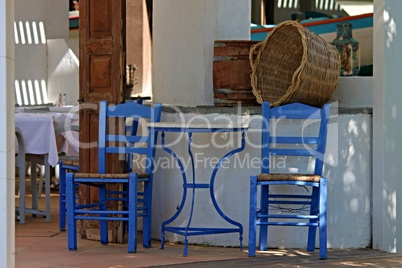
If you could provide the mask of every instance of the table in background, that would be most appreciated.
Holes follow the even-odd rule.
[[[26,212],[35,215],[42,215],[46,216],[46,221],[50,222],[50,185],[51,177],[50,166],[54,167],[58,164],[59,158],[59,151],[55,133],[56,128],[70,125],[75,122],[78,123],[78,119],[73,116],[69,116],[67,113],[47,112],[42,111],[40,112],[19,112],[15,113],[15,127],[20,129],[24,139],[24,144],[26,157],[26,161],[31,162],[31,183],[32,205],[32,209],[25,209]],[[44,211],[39,210],[37,200],[39,192],[40,195],[42,188],[42,179],[40,180],[39,191],[36,187],[36,164],[42,164],[45,168],[44,172],[45,180],[45,186],[46,210]],[[65,145],[70,141],[64,140],[58,146],[68,153],[74,153],[74,146]],[[19,196],[24,199],[23,201],[23,205],[25,208],[25,196]],[[24,179],[24,177],[20,175],[20,179]]]
[[[15,112],[16,117],[24,116],[28,116],[34,120],[38,120],[42,115],[42,117],[51,116],[53,120],[54,130],[56,132],[60,129],[67,129],[74,125],[78,126],[79,123],[78,118],[78,106],[65,106],[61,107],[55,106],[54,107],[50,106],[50,107],[37,108],[17,107]],[[78,144],[79,137],[77,131],[66,131],[66,133],[62,133],[61,137],[56,137],[56,142],[58,150],[58,153],[62,152],[70,156],[78,156],[79,147]],[[32,153],[36,153],[38,149],[32,149]],[[31,134],[31,131],[26,132]],[[53,163],[55,161],[49,160]]]

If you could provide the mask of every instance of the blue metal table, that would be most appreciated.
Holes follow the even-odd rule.
[[[164,249],[165,233],[166,231],[178,234],[184,236],[184,245],[183,256],[187,256],[188,250],[188,236],[207,235],[211,234],[234,233],[239,233],[240,247],[242,251],[243,229],[241,224],[233,220],[223,213],[216,200],[214,192],[214,183],[217,172],[223,162],[231,156],[242,151],[245,147],[245,136],[248,128],[248,124],[236,123],[193,123],[189,124],[170,122],[160,122],[156,123],[148,124],[149,131],[161,132],[161,145],[163,149],[174,158],[180,168],[183,181],[183,193],[181,202],[175,214],[169,219],[162,223],[161,234],[161,248]],[[192,135],[195,133],[217,133],[220,132],[237,132],[241,133],[241,146],[227,153],[218,161],[213,170],[209,183],[197,183],[195,174],[194,157],[192,151]],[[210,198],[215,209],[223,219],[234,227],[209,228],[211,227],[191,227],[191,223],[194,211],[195,193],[196,189],[209,189]],[[192,179],[188,181],[184,165],[177,154],[165,145],[165,132],[183,133],[187,134],[187,148],[191,163],[191,171]],[[192,195],[190,213],[186,227],[178,226],[167,226],[171,223],[180,215],[184,207],[187,195],[187,191],[191,191]]]

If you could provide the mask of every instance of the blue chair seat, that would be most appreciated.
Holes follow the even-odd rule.
[[[112,174],[93,173],[77,173],[73,176],[76,178],[97,178],[101,179],[114,178],[129,178],[130,173]],[[150,175],[144,172],[139,171],[135,171],[136,175],[137,173],[138,178],[149,178],[150,176]]]
[[[321,177],[320,175],[298,174],[271,174],[263,173],[258,175],[257,180],[260,181],[296,181],[315,182],[319,182],[319,181]]]

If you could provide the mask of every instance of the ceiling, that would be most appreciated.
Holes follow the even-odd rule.
[[[335,0],[335,2],[339,4],[350,16],[368,13],[372,13],[374,11],[373,8],[373,0]]]

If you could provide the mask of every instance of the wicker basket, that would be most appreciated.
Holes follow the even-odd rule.
[[[296,22],[292,21],[286,21],[277,25],[264,41],[253,46],[250,51],[251,75],[251,82],[253,93],[260,104],[264,101],[270,102],[271,106],[277,106],[288,103],[299,102],[315,106],[320,106],[330,101],[332,95],[336,88],[340,73],[340,57],[337,49],[319,36]],[[256,49],[260,49],[254,62],[252,55]]]

